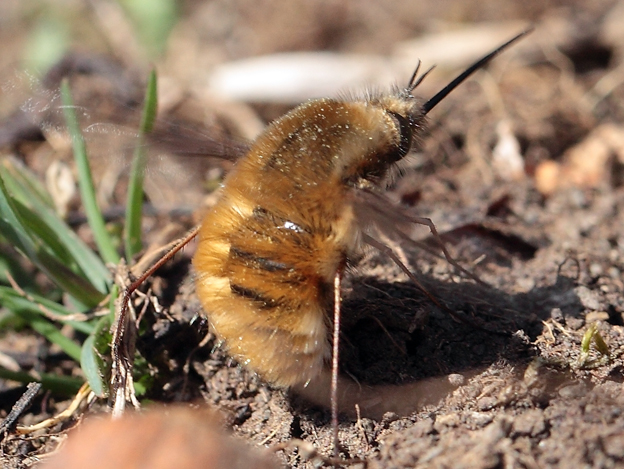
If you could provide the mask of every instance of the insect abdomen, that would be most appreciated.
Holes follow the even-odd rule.
[[[234,201],[228,200],[226,191],[225,198],[206,219],[202,228],[200,244],[194,262],[198,273],[197,284],[198,293],[214,330],[220,338],[225,340],[229,353],[273,384],[288,386],[304,381],[319,373],[328,354],[326,311],[328,304],[328,286],[321,273],[302,253],[320,252],[325,249],[325,262],[331,262],[330,256],[340,257],[340,252],[327,246],[319,237],[309,232],[299,232],[289,236],[278,235],[278,230],[297,230],[296,225],[275,225],[276,219],[260,208],[247,217],[241,214],[244,210]],[[239,221],[224,229],[220,229],[219,218]]]

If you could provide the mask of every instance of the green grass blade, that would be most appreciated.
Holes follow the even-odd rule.
[[[171,31],[180,17],[180,3],[175,0],[120,0],[119,2],[127,12],[136,30],[139,39],[149,55],[153,58],[161,55],[167,50],[168,38]]]
[[[33,330],[45,337],[50,342],[57,345],[70,357],[76,361],[80,361],[81,346],[72,340],[62,334],[60,330],[53,324],[44,318],[33,315],[28,319],[29,323]]]
[[[62,289],[70,294],[86,308],[96,306],[103,297],[103,293],[96,288],[86,279],[72,270],[70,266],[50,250],[50,246],[44,244],[41,239],[34,237],[28,227],[45,231],[50,240],[54,236],[44,229],[40,219],[27,208],[11,197],[4,183],[4,178],[0,174],[0,230],[5,238],[10,242]]]
[[[85,340],[82,346],[80,364],[81,368],[85,374],[88,383],[94,393],[99,397],[105,397],[107,388],[104,380],[104,376],[101,371],[103,367],[102,361],[97,352],[95,345],[96,337],[92,335]]]
[[[0,284],[9,285],[9,274],[21,287],[30,292],[37,292],[39,289],[31,272],[28,272],[21,264],[18,259],[18,254],[9,251],[2,246],[0,249]]]
[[[30,209],[32,216],[23,214],[24,218],[30,218],[32,223],[28,230],[33,237],[40,239],[63,261],[76,266],[81,274],[85,276],[96,289],[102,293],[106,293],[112,280],[111,274],[102,261],[69,227],[44,200],[44,197],[29,188],[35,185],[34,176],[28,173],[25,169],[5,161],[3,178],[8,193]]]
[[[142,248],[141,236],[142,232],[141,227],[143,198],[143,186],[146,162],[145,136],[152,130],[157,111],[157,79],[155,69],[150,74],[146,91],[145,100],[139,132],[137,145],[134,153],[130,177],[127,201],[124,239],[127,263],[130,264],[133,258]]]
[[[21,161],[11,158],[5,158],[2,162],[3,171],[5,178],[5,182],[15,198],[25,199],[29,202],[34,202],[39,206],[44,206],[51,210],[55,209],[52,198],[45,188],[33,173],[28,170]],[[9,183],[9,179],[15,182],[14,186]]]
[[[152,131],[155,121],[158,108],[157,91],[157,77],[156,70],[152,69],[149,76],[145,96],[145,100],[140,127],[140,134],[146,135]]]
[[[24,371],[12,371],[0,366],[0,378],[24,383],[35,382],[40,382],[44,389],[50,390],[53,394],[71,397],[75,395],[85,381],[83,379],[67,376],[61,376],[53,374],[39,374],[37,378]]]
[[[60,330],[51,322],[47,319],[43,317],[42,313],[38,306],[22,297],[10,297],[4,294],[3,299],[4,306],[11,310],[16,314],[27,322],[31,328],[43,336],[52,343],[57,345],[69,356],[76,361],[80,361],[80,345],[62,334]],[[3,291],[8,288],[2,287]]]
[[[35,243],[43,246],[61,262],[73,270],[77,269],[77,265],[74,262],[72,257],[56,234],[48,225],[42,217],[17,200],[13,200],[13,208],[22,226],[35,242]]]
[[[65,78],[61,84],[61,97],[63,105],[63,110],[71,138],[79,177],[78,178],[82,201],[89,224],[93,232],[95,242],[104,261],[117,264],[120,259],[115,249],[114,244],[106,229],[103,217],[96,201],[96,196],[92,177],[89,165],[84,139],[80,130],[67,80]]]
[[[80,361],[80,345],[62,334],[61,332],[54,324],[44,317],[44,313],[39,305],[20,295],[13,290],[7,287],[0,287],[0,298],[4,307],[5,307],[20,317],[34,330],[45,337],[50,342],[57,345],[68,355],[76,361]],[[77,330],[81,329],[85,332],[89,332],[93,331],[93,325],[75,321],[67,321]],[[52,312],[58,314],[62,314],[62,306],[44,300],[42,303]]]
[[[43,316],[47,311],[58,317],[58,321],[71,325],[73,329],[86,334],[91,334],[96,329],[92,321],[83,321],[65,320],[63,316],[69,317],[75,313],[61,305],[39,295],[28,293],[28,298],[18,292],[12,288],[0,286],[0,304],[5,308],[13,312],[19,316],[22,311]]]
[[[52,280],[64,291],[71,295],[74,299],[82,305],[79,309],[81,311],[95,307],[103,299],[104,295],[99,291],[87,280],[74,272],[64,264],[58,261],[56,257],[48,253],[45,249],[41,249],[38,253],[38,265],[45,274]]]
[[[34,241],[30,237],[22,225],[14,209],[14,205],[7,188],[4,183],[4,178],[0,172],[0,231],[5,239],[11,243],[15,248],[19,250],[27,257],[31,259],[36,259],[36,250]]]
[[[111,334],[109,332],[113,316],[109,315],[101,318],[94,327],[94,331],[83,344],[81,356],[81,367],[89,385],[95,394],[100,397],[104,397],[107,395],[108,385],[105,378],[108,374],[107,366],[102,359],[103,356],[110,356],[110,348]]]

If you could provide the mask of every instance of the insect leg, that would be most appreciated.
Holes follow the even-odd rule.
[[[115,320],[112,328],[113,334],[111,349],[112,366],[111,370],[111,405],[113,409],[113,416],[120,416],[123,412],[126,398],[135,395],[126,388],[132,375],[133,358],[128,351],[133,349],[133,344],[127,344],[135,339],[126,337],[128,326],[129,303],[133,293],[157,270],[192,240],[199,233],[200,225],[193,229],[151,267],[124,289],[119,306],[115,315]]]
[[[334,279],[334,315],[333,319],[332,356],[331,385],[330,395],[331,409],[331,421],[333,437],[334,457],[338,457],[338,384],[339,362],[340,326],[341,290],[341,281],[344,269],[342,265],[336,272]]]
[[[424,286],[399,258],[390,247],[370,236],[364,233],[362,236],[363,241],[389,257],[410,279],[432,302],[441,308],[446,310],[448,308],[440,303]]]
[[[447,261],[455,268],[480,284],[484,286],[489,286],[480,279],[477,275],[465,268],[455,261],[448,251],[432,220],[425,217],[419,217],[410,215],[406,215],[406,218],[413,223],[427,226],[430,230],[436,242],[442,251]],[[399,230],[397,230],[403,237],[408,238],[412,241],[414,241]]]
[[[372,224],[383,234],[391,239],[399,237],[404,240],[416,245],[437,256],[438,255],[410,237],[400,228],[405,226],[407,222],[427,226],[441,249],[448,263],[460,272],[484,286],[488,285],[471,272],[460,265],[454,260],[448,251],[432,220],[428,218],[415,216],[399,206],[395,205],[381,194],[369,189],[362,189],[353,193],[357,218],[365,223]],[[383,252],[392,251],[386,246]],[[400,266],[405,272],[405,266]]]

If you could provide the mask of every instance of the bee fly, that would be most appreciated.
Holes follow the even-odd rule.
[[[360,251],[363,243],[376,244],[368,233],[371,220],[361,215],[370,213],[364,205],[377,197],[377,189],[390,168],[416,146],[425,130],[426,116],[450,91],[503,50],[528,32],[524,31],[471,66],[425,103],[411,94],[427,73],[419,77],[416,70],[406,88],[397,92],[350,101],[319,99],[305,103],[273,122],[238,162],[225,179],[219,200],[204,218],[194,259],[197,291],[213,329],[233,357],[271,383],[285,387],[307,382],[319,374],[330,356],[328,330],[331,323],[328,313],[333,307],[335,278]]]
[[[337,430],[337,359],[340,303],[340,282],[346,265],[355,262],[365,243],[387,253],[409,275],[408,271],[389,248],[371,236],[374,228],[386,233],[397,229],[397,218],[426,225],[437,235],[432,221],[395,212],[381,193],[381,184],[392,166],[417,146],[426,129],[426,116],[436,105],[469,76],[531,30],[519,34],[473,64],[426,102],[411,94],[428,72],[419,76],[417,68],[405,89],[355,100],[317,99],[303,104],[273,122],[255,141],[247,153],[239,159],[224,181],[218,201],[207,213],[199,230],[199,242],[193,262],[196,273],[196,289],[213,331],[234,358],[272,384],[282,387],[305,386],[316,379],[326,388],[331,384],[331,401],[334,436]],[[333,357],[331,379],[327,379],[328,360]],[[329,338],[333,326],[333,347]]]

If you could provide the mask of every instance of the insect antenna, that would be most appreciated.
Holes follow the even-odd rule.
[[[411,91],[417,86],[414,84],[422,62],[420,61],[422,60],[418,59],[418,62],[414,71],[408,82],[408,84],[407,89]],[[423,80],[418,80],[421,81]]]
[[[534,28],[531,27],[512,38],[470,66],[423,105],[423,111],[425,115],[439,103],[443,99],[460,84],[476,71],[484,66],[500,53],[512,44],[521,38],[533,31]],[[417,85],[422,80],[423,76],[418,80]]]
[[[420,85],[424,79],[435,67],[435,65],[431,67],[420,76],[417,75],[421,65],[421,61],[419,60],[415,70],[412,75],[404,92],[409,95],[416,87]]]

